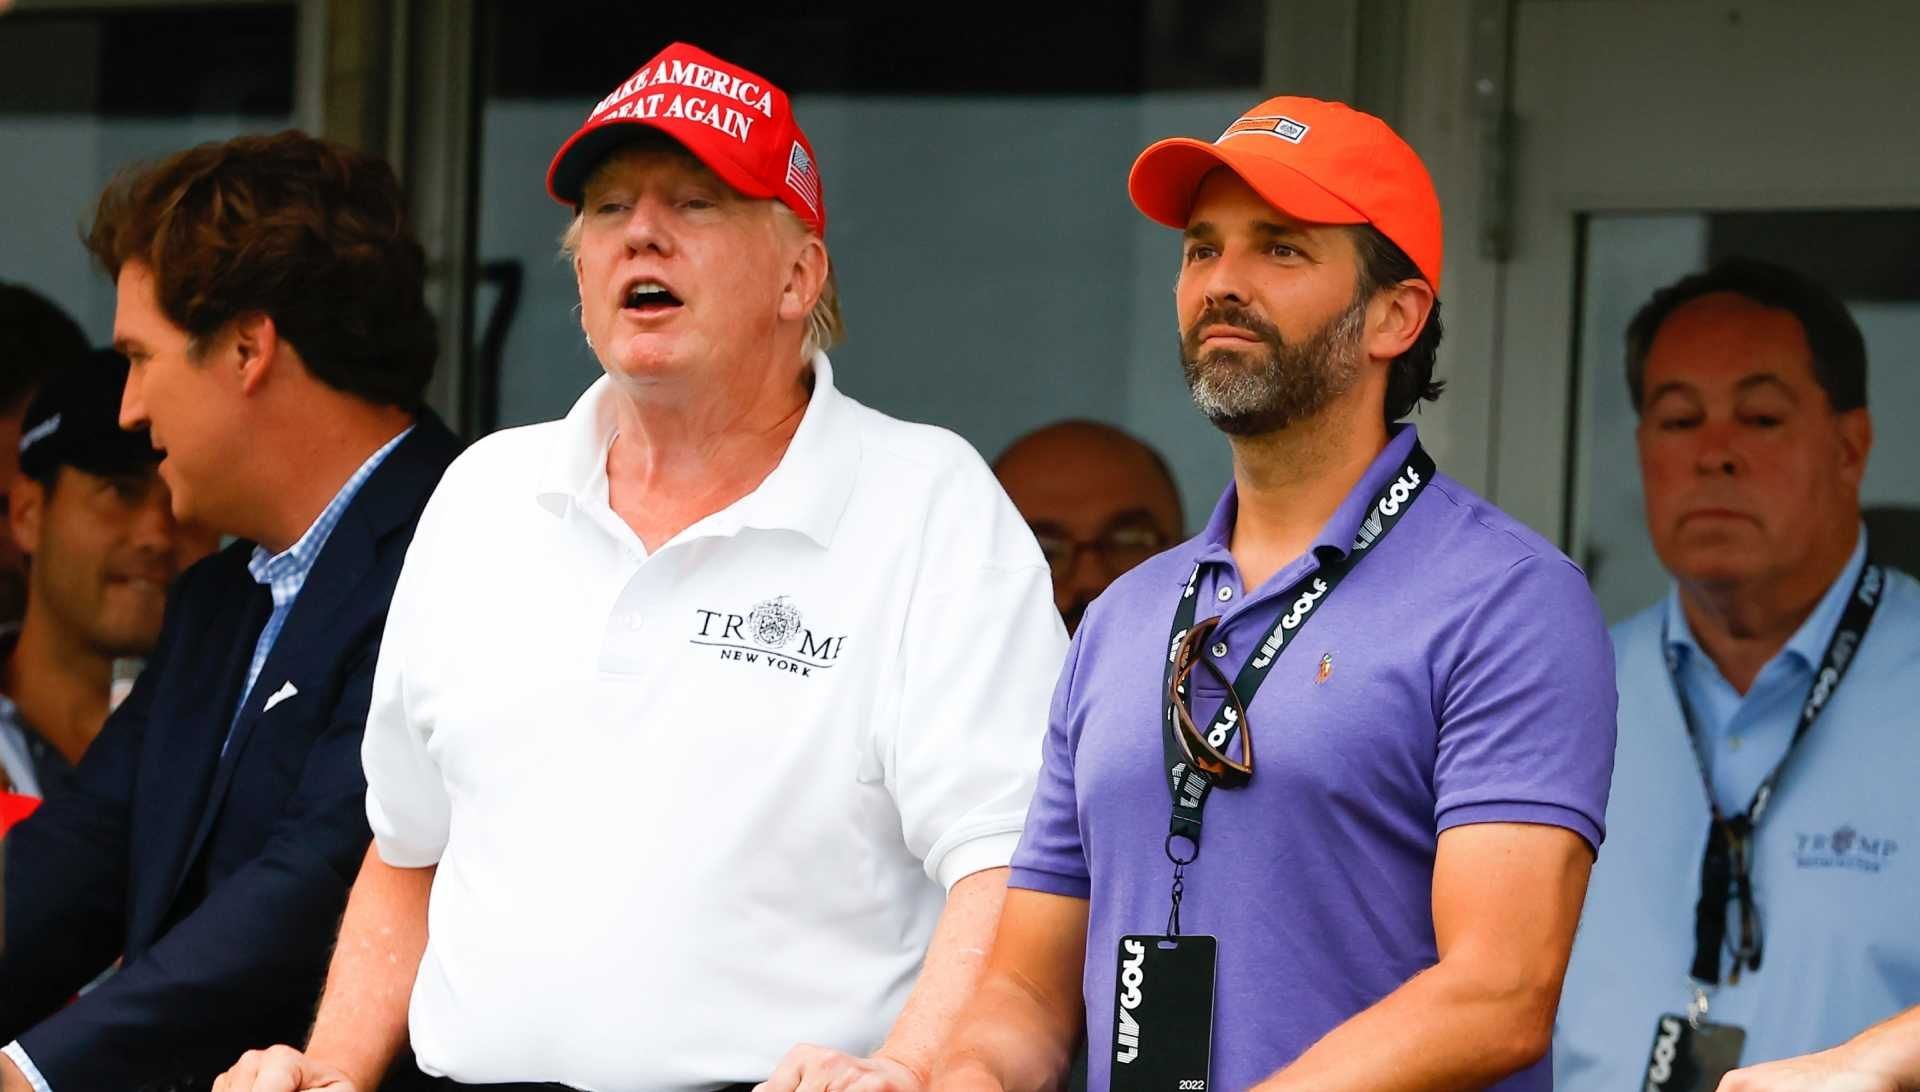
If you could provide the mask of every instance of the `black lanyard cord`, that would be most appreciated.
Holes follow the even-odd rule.
[[[1741,939],[1734,953],[1727,981],[1737,984],[1743,969],[1758,971],[1762,956],[1761,921],[1752,890],[1751,865],[1754,832],[1764,816],[1782,776],[1820,714],[1842,682],[1877,610],[1884,582],[1882,569],[1868,556],[1854,584],[1841,617],[1815,673],[1786,751],[1757,788],[1745,810],[1732,816],[1724,814],[1715,795],[1705,759],[1703,741],[1679,677],[1678,660],[1663,627],[1662,644],[1675,693],[1709,805],[1710,817],[1701,867],[1699,898],[1696,905],[1696,946],[1690,976],[1699,983],[1719,984],[1721,955],[1726,943],[1728,903],[1738,902],[1742,920]]]
[[[1231,684],[1239,709],[1250,709],[1254,697],[1284,651],[1337,586],[1394,527],[1435,474],[1435,463],[1417,441],[1396,473],[1374,497],[1349,552],[1305,575],[1277,597],[1283,606],[1265,640],[1249,656]],[[1215,782],[1212,776],[1189,762],[1177,734],[1181,731],[1173,688],[1176,653],[1196,619],[1200,566],[1196,564],[1177,605],[1170,632],[1162,693],[1166,700],[1162,729],[1163,752],[1173,807],[1165,850],[1178,869],[1198,858],[1202,810]],[[1240,728],[1234,701],[1224,701],[1207,726],[1206,734],[1214,746],[1224,751]],[[1191,848],[1182,854],[1174,839],[1186,839]]]

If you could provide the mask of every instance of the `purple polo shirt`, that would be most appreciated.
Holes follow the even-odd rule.
[[[1257,761],[1250,786],[1212,792],[1205,807],[1202,855],[1187,871],[1182,932],[1219,938],[1211,1089],[1242,1090],[1283,1067],[1331,1030],[1438,961],[1430,900],[1438,833],[1463,823],[1518,822],[1564,826],[1599,846],[1614,753],[1616,700],[1612,655],[1603,619],[1580,571],[1550,544],[1444,474],[1436,474],[1393,531],[1335,589],[1291,642],[1248,710]],[[1161,745],[1161,686],[1173,610],[1197,561],[1201,618],[1221,614],[1222,673],[1232,679],[1286,606],[1279,593],[1351,545],[1372,498],[1395,475],[1416,437],[1402,426],[1317,537],[1315,546],[1256,589],[1244,589],[1228,549],[1238,496],[1230,486],[1202,534],[1125,574],[1088,609],[1053,698],[1041,776],[1012,869],[1011,885],[1091,900],[1084,984],[1093,1092],[1109,1087],[1118,937],[1164,931],[1172,869],[1163,851],[1171,806]],[[1494,1087],[1510,1090],[1552,1088],[1546,1060]],[[1195,686],[1193,711],[1203,725],[1224,694],[1219,686]]]

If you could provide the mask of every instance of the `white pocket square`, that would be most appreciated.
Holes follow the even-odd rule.
[[[262,710],[263,714],[270,711],[282,702],[297,695],[298,691],[291,681],[287,681],[274,693],[267,699]]]

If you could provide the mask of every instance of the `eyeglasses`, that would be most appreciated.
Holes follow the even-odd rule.
[[[1737,906],[1740,930],[1737,942],[1730,936],[1723,946],[1732,959],[1726,982],[1737,985],[1743,970],[1759,970],[1763,946],[1761,917],[1753,891],[1751,870],[1752,826],[1743,815],[1733,819],[1716,821],[1710,830],[1708,852],[1711,863],[1705,882],[1703,911],[1725,916],[1729,902]]]
[[[1034,523],[1031,527],[1056,580],[1062,578],[1072,571],[1083,551],[1090,551],[1109,577],[1118,577],[1168,546],[1167,537],[1149,524],[1121,524],[1109,526],[1093,539],[1079,539],[1052,525]]]
[[[1250,723],[1240,697],[1222,671],[1204,651],[1206,641],[1222,620],[1216,616],[1200,621],[1190,628],[1174,652],[1173,670],[1167,700],[1176,724],[1176,737],[1188,762],[1211,776],[1220,788],[1235,788],[1245,785],[1253,775],[1254,752]],[[1223,749],[1228,742],[1224,729],[1215,729],[1222,736],[1218,740],[1210,739],[1194,721],[1187,704],[1188,678],[1202,664],[1222,688],[1241,739],[1242,759],[1236,760]]]

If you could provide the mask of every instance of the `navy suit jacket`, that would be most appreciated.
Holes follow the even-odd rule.
[[[171,597],[160,641],[129,697],[110,718],[78,768],[75,785],[12,831],[4,840],[4,934],[0,948],[0,1044],[17,1037],[55,1092],[203,1085],[252,1047],[305,1040],[345,900],[370,839],[360,749],[378,649],[392,592],[422,507],[461,445],[436,417],[427,412],[363,485],[324,545],[235,724],[235,711],[258,636],[271,610],[270,594],[246,570],[252,546],[240,542],[185,572]],[[113,976],[71,1005],[65,1002],[118,957],[125,962]],[[289,683],[295,692],[264,708]]]

